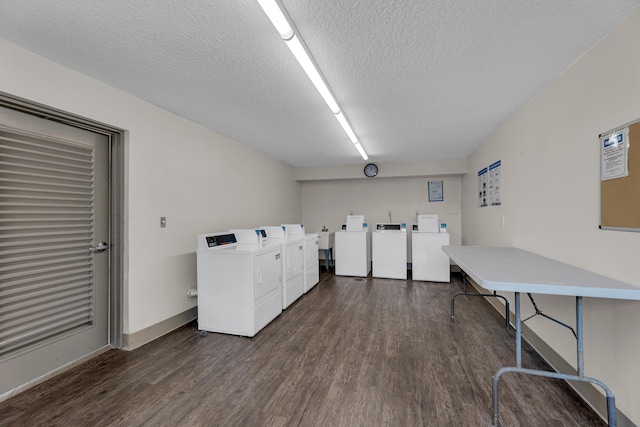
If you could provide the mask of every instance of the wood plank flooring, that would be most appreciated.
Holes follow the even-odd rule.
[[[514,333],[505,331],[503,321],[489,303],[479,298],[457,298],[455,325],[449,322],[450,297],[461,289],[460,278],[454,275],[452,284],[340,277],[323,272],[320,283],[252,339],[211,333],[199,338],[195,322],[131,352],[112,350],[0,404],[0,426],[487,426],[491,425],[491,377],[499,367],[514,365]],[[501,426],[602,426],[606,424],[562,381],[508,374],[501,379]],[[544,363],[525,345],[523,351],[523,367],[545,368]]]

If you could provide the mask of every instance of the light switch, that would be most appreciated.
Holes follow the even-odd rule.
[[[167,224],[166,217],[161,217],[160,220],[160,227],[162,228],[166,228]]]

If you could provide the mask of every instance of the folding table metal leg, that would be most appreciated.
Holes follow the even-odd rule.
[[[451,314],[450,321],[453,323],[455,320],[455,299],[459,296],[471,296],[492,297],[501,298],[505,303],[505,317],[506,329],[509,330],[510,326],[510,318],[509,303],[507,299],[502,295],[498,295],[495,291],[491,294],[475,293],[471,293],[467,292],[467,287],[466,274],[462,271],[463,277],[463,292],[456,293],[451,299]]]
[[[612,427],[617,427],[615,397],[609,388],[602,382],[596,379],[584,376],[583,337],[583,303],[581,295],[576,297],[576,328],[578,375],[569,375],[555,372],[529,369],[525,369],[521,367],[521,327],[520,304],[520,292],[514,294],[515,299],[516,347],[516,367],[503,367],[497,371],[492,380],[492,418],[493,426],[498,426],[499,420],[499,381],[502,375],[509,372],[573,381],[587,382],[598,386],[602,388],[606,394],[608,426]]]

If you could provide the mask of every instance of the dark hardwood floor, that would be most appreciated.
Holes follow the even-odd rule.
[[[481,298],[457,298],[455,325],[449,322],[450,297],[461,289],[460,278],[454,275],[452,284],[339,277],[323,272],[320,283],[252,339],[211,333],[201,338],[194,322],[132,352],[112,350],[0,404],[0,426],[402,426],[491,426],[491,377],[499,367],[514,365],[514,333],[505,331],[503,319]],[[508,374],[501,379],[501,426],[601,426],[606,424],[562,381]],[[544,362],[525,345],[523,351],[523,366],[545,368]]]

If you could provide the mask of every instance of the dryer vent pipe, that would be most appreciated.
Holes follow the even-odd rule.
[[[186,294],[187,298],[197,298],[197,289],[195,288],[189,288],[188,290],[187,288]]]

